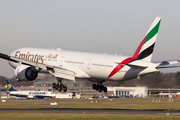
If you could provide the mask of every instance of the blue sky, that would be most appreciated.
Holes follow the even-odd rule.
[[[180,58],[179,49],[180,41],[178,36],[180,25],[180,17],[179,13],[180,9],[179,5],[180,1],[176,0],[171,1],[167,0],[151,0],[147,1],[143,0],[137,0],[135,1],[129,0],[78,0],[10,0],[0,0],[0,52],[10,54],[13,50],[24,47],[61,48],[67,50],[71,50],[93,52],[101,53],[118,54],[130,56],[133,54],[139,44],[156,16],[162,17],[162,19],[153,56],[153,61],[169,59]],[[0,75],[10,77],[14,76],[14,70],[8,65],[7,61],[0,59]],[[173,72],[180,71],[180,68],[163,70],[163,72]]]

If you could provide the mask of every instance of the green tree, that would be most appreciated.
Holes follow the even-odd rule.
[[[177,82],[175,78],[176,77],[173,77],[170,82],[170,85],[173,86],[177,86]]]
[[[156,72],[158,73],[154,73],[143,76],[140,77],[141,83],[141,84],[151,88],[159,86],[157,85],[162,82],[162,78],[160,72]]]
[[[117,82],[117,87],[121,87],[125,85],[125,82],[123,81],[117,81],[116,84]]]
[[[160,88],[171,88],[171,85],[169,83],[165,82],[160,82],[162,83],[159,83],[157,87]]]
[[[180,85],[180,72],[178,72],[175,74],[175,78],[178,85]]]

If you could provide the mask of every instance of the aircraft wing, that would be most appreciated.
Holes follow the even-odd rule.
[[[63,68],[49,65],[47,65],[40,63],[30,61],[17,58],[13,57],[10,57],[11,59],[19,62],[22,64],[23,64],[27,65],[32,66],[36,69],[39,70],[39,68],[42,69],[46,70],[50,73],[56,77],[62,78],[75,81],[75,73],[72,71],[68,69]]]
[[[49,65],[44,64],[30,61],[18,58],[12,57],[2,53],[0,53],[0,58],[2,58],[9,61],[15,62],[26,65],[30,66],[39,71],[40,70],[46,70],[50,73],[54,75],[56,77],[62,78],[75,81],[75,73],[72,71],[68,69],[63,68]]]
[[[52,74],[56,77],[62,78],[75,81],[75,73],[74,72],[70,70],[57,67],[53,67],[53,71],[50,71],[48,72]]]
[[[10,58],[11,57],[5,54],[1,53],[0,54],[0,58],[10,61],[14,62],[18,62],[14,60]]]
[[[10,59],[15,61],[21,64],[22,64],[35,67],[37,71],[39,68],[42,69],[47,70],[52,68],[50,67],[49,67],[44,64],[30,61],[21,59],[20,58],[10,57]]]

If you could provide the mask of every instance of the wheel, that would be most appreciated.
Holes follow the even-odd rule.
[[[103,90],[105,92],[107,92],[107,87],[104,87]]]
[[[58,88],[59,93],[60,92],[62,91],[62,87],[60,85]]]
[[[64,92],[68,91],[67,90],[67,86],[64,86],[63,89]]]
[[[52,86],[52,88],[55,88],[56,87],[56,83],[53,83]]]
[[[101,88],[100,87],[99,85],[96,85],[96,89],[97,91]]]
[[[97,91],[102,92],[103,91],[104,87],[102,84],[100,87],[99,85],[99,90]]]
[[[94,89],[96,89],[97,85],[95,84],[93,84],[92,87]]]
[[[98,92],[102,92],[102,89],[99,89]]]
[[[55,88],[55,90],[58,90],[59,85],[56,85]]]

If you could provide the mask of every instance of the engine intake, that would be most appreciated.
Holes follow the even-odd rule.
[[[31,67],[26,65],[20,65],[18,66],[17,66],[15,70],[15,74],[17,79],[17,81],[31,81],[36,79],[38,75],[38,71],[37,71]]]

